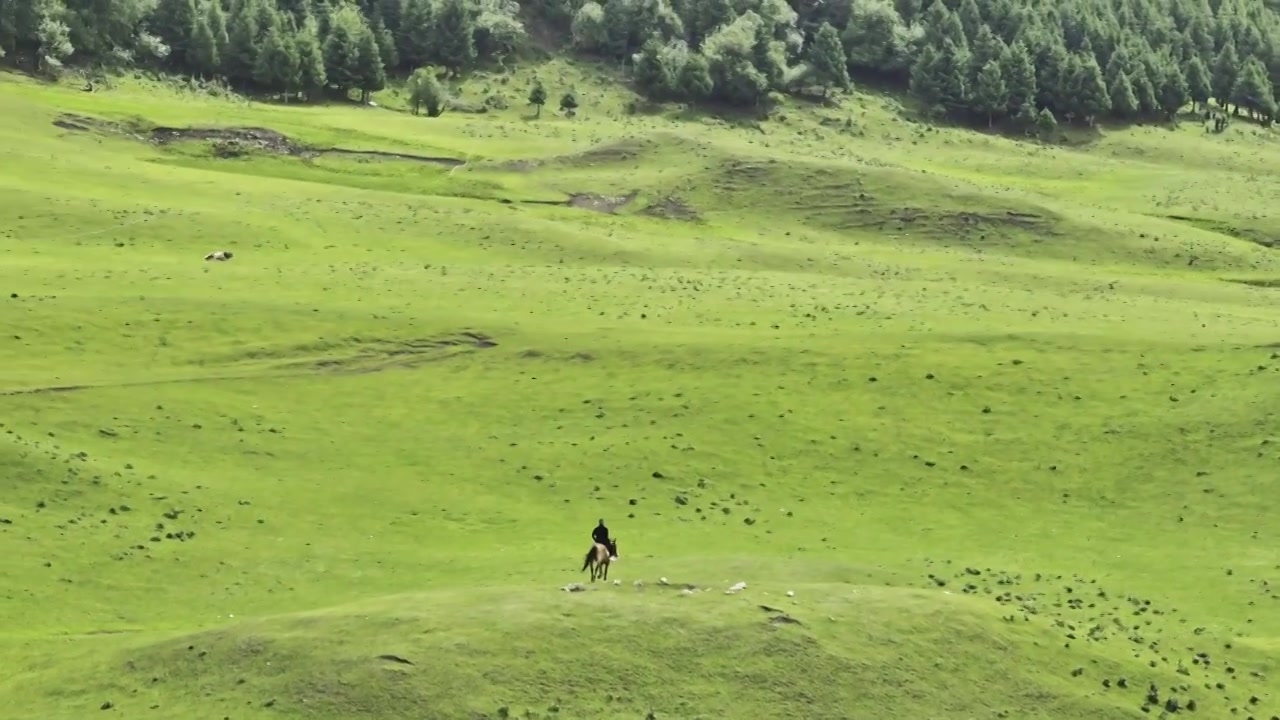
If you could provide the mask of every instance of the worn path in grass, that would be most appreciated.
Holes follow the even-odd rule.
[[[1280,191],[1274,141],[1241,124],[1211,137],[1196,128],[1112,130],[1086,144],[1054,149],[901,121],[891,100],[855,94],[838,109],[792,108],[750,131],[713,121],[625,116],[617,91],[584,92],[580,118],[527,120],[523,110],[428,120],[380,109],[248,106],[131,83],[91,95],[0,74],[0,286],[5,342],[0,348],[0,573],[1,698],[17,716],[81,718],[99,711],[177,717],[544,717],[1137,717],[1193,707],[1200,717],[1280,715],[1273,658],[1280,626],[1274,492],[1280,338],[1272,280],[1280,276],[1268,199]],[[464,165],[280,151],[248,141],[152,141],[154,127],[261,127],[304,147],[373,150],[463,160]],[[593,522],[603,515],[622,545],[610,582],[570,594]],[[542,76],[583,80],[579,68],[552,64]],[[213,249],[235,251],[226,264],[201,261]]]

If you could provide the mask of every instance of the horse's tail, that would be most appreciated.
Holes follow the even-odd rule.
[[[584,564],[582,571],[587,570],[590,565],[594,555],[596,551],[594,547],[590,550],[589,550],[585,557]]]

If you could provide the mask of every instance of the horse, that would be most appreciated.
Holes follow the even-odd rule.
[[[607,580],[608,569],[613,558],[617,557],[617,539],[613,538],[610,548],[601,543],[595,543],[585,556],[583,571],[591,569],[591,581],[595,582],[598,577]]]

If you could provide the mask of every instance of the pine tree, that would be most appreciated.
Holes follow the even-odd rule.
[[[1276,114],[1277,108],[1274,89],[1268,77],[1265,66],[1255,57],[1248,57],[1241,68],[1230,98],[1233,103],[1261,115],[1265,119],[1273,119]]]
[[[1189,96],[1196,104],[1198,109],[1202,106],[1207,108],[1209,100],[1212,95],[1212,81],[1207,69],[1199,56],[1193,56],[1187,65],[1186,78]]]
[[[1149,76],[1145,67],[1140,65],[1128,76],[1136,98],[1138,102],[1138,110],[1141,115],[1152,115],[1158,111],[1159,107],[1158,97],[1154,85]]]
[[[257,17],[257,0],[239,0],[233,7],[228,23],[228,47],[223,55],[224,71],[229,78],[242,83],[252,82],[256,65],[258,50],[257,40],[259,32]]]
[[[994,34],[990,27],[982,24],[975,37],[971,38],[970,47],[971,53],[969,75],[970,80],[975,83],[979,75],[991,61],[999,60],[1008,50],[1002,40]]]
[[[998,61],[993,59],[979,72],[974,90],[974,102],[976,109],[986,114],[988,119],[988,127],[992,127],[996,115],[1002,113],[1008,104],[1008,93],[1005,81]]]
[[[434,55],[448,68],[456,73],[471,64],[477,56],[474,40],[475,24],[475,17],[467,0],[441,0],[433,19],[433,31],[431,35],[431,49]]]
[[[298,87],[308,100],[314,100],[323,90],[327,82],[323,52],[318,36],[318,25],[314,18],[308,17],[304,21],[295,38],[295,45],[299,64]]]
[[[387,77],[376,35],[372,29],[365,25],[360,29],[357,45],[358,56],[357,63],[357,82],[356,87],[361,90],[361,103],[368,103],[372,92],[382,90],[386,85]]]
[[[229,39],[227,27],[227,19],[220,0],[206,0],[203,12],[213,38],[220,69],[225,65],[229,45]]]
[[[194,64],[187,55],[192,34],[196,29],[196,19],[198,14],[195,0],[159,0],[149,22],[150,29],[171,49],[167,59],[174,67],[186,67]]]
[[[398,55],[401,62],[413,66],[424,65],[432,56],[434,27],[433,0],[405,0],[400,33],[397,38]]]
[[[1222,49],[1215,61],[1211,79],[1211,87],[1214,98],[1220,107],[1226,108],[1228,103],[1232,101],[1238,70],[1240,64],[1234,43],[1228,42]]]
[[[565,113],[566,117],[573,117],[576,113],[578,106],[578,101],[575,93],[571,90],[563,95],[560,101],[560,110]]]
[[[381,60],[385,68],[391,69],[399,66],[399,56],[395,41],[393,36],[384,23],[381,17],[377,17],[370,26],[375,38]]]
[[[1186,105],[1190,98],[1188,83],[1180,68],[1169,58],[1164,66],[1159,88],[1157,93],[1160,106],[1167,118],[1174,119],[1178,111]]]
[[[1034,105],[1037,91],[1035,70],[1025,44],[1016,41],[1001,58],[1001,68],[1009,99],[1007,111],[1011,113],[1018,113],[1024,105]]]
[[[1120,73],[1110,85],[1109,92],[1113,114],[1123,118],[1129,118],[1139,114],[1139,103],[1131,83],[1127,75]]]
[[[190,38],[190,42],[187,51],[186,61],[191,70],[201,77],[207,77],[215,75],[220,67],[220,57],[218,52],[217,41],[210,26],[207,13],[201,13],[196,16]]]
[[[253,79],[258,86],[270,92],[287,93],[298,85],[299,71],[298,56],[291,37],[280,27],[274,26],[267,31],[257,55]]]
[[[1103,74],[1093,53],[1081,51],[1072,58],[1072,76],[1070,85],[1073,96],[1072,109],[1079,115],[1084,117],[1091,127],[1097,115],[1107,112],[1111,105],[1110,98]]]
[[[1071,56],[1061,40],[1051,39],[1045,48],[1043,57],[1036,66],[1037,74],[1037,105],[1050,108],[1061,112],[1070,106],[1070,86]]]
[[[814,74],[816,80],[822,85],[824,98],[830,86],[847,89],[850,83],[847,67],[847,58],[837,30],[825,21],[820,27],[809,50],[808,63]]]
[[[360,52],[359,47],[362,21],[356,10],[349,6],[345,6],[334,13],[330,21],[330,31],[323,44],[322,49],[326,77],[331,84],[337,87],[344,95],[361,84]]]
[[[536,113],[535,117],[540,117],[541,108],[545,104],[547,97],[547,93],[545,87],[540,79],[536,79],[528,97],[528,102],[536,107]]]

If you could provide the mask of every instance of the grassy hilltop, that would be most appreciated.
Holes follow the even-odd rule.
[[[472,78],[462,95],[506,94],[510,110],[414,118],[392,90],[376,97],[381,107],[291,107],[217,99],[131,79],[93,93],[0,73],[0,296],[6,341],[0,347],[0,667],[0,716],[18,718],[1025,718],[1254,717],[1280,716],[1280,566],[1276,560],[1280,368],[1277,134],[1254,125],[1110,128],[1055,147],[911,122],[891,97],[854,92],[832,106],[788,104],[752,128],[667,110],[628,115],[629,97],[586,67],[554,61],[536,70],[553,94],[573,85],[582,105],[574,120],[523,105],[533,71]],[[606,582],[569,594],[597,517],[619,537],[622,558]],[[201,261],[219,248],[235,253],[226,264]]]

